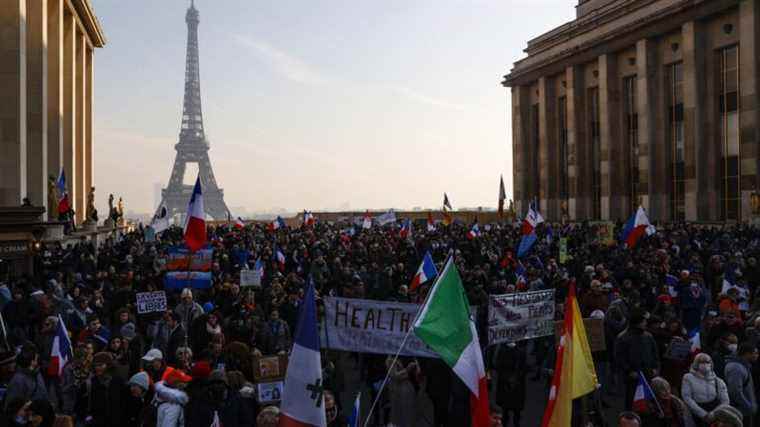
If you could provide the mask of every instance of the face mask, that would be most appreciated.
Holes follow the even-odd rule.
[[[736,344],[729,344],[728,343],[727,348],[731,353],[736,353],[737,349],[738,349],[738,345]]]

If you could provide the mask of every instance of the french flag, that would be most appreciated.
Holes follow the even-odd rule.
[[[645,211],[640,205],[636,212],[626,223],[622,231],[620,239],[625,245],[628,248],[633,248],[641,237],[644,235],[651,235],[656,232],[655,227],[650,223]]]
[[[327,426],[324,403],[319,335],[317,331],[315,296],[313,282],[309,281],[301,308],[295,334],[294,344],[290,356],[283,389],[283,394],[280,409],[279,427],[299,427],[312,426],[323,427]]]
[[[531,203],[527,214],[522,223],[521,232],[523,236],[518,247],[517,257],[520,258],[527,254],[537,240],[536,232],[536,228],[539,224],[544,222],[544,219],[536,209],[534,203]]]
[[[64,368],[67,362],[73,358],[73,353],[70,339],[64,323],[60,315],[58,317],[56,334],[53,339],[50,362],[48,369],[48,375],[52,377],[61,377]]]
[[[665,278],[666,284],[668,287],[668,289],[670,296],[674,298],[678,296],[678,283],[679,281],[677,277],[671,274],[666,274]]]
[[[196,251],[202,248],[207,243],[204,204],[200,178],[198,175],[188,207],[187,218],[185,226],[184,235],[185,244],[192,251]]]
[[[370,229],[372,226],[372,218],[369,213],[369,211],[367,211],[364,216],[362,227],[364,229]]]
[[[65,170],[62,168],[56,184],[59,196],[58,205],[58,213],[61,214],[68,212],[71,208],[66,187]]]
[[[399,234],[400,238],[404,239],[411,238],[412,234],[412,224],[410,219],[406,219],[402,225],[402,227],[400,230]]]
[[[286,258],[282,251],[276,246],[275,247],[274,254],[274,258],[275,260],[278,264],[280,271],[284,270],[286,261]]]
[[[479,229],[479,226],[477,222],[475,222],[470,230],[468,231],[467,236],[468,239],[472,240],[478,237],[480,237],[481,233]]]
[[[435,278],[438,274],[437,270],[431,256],[429,251],[425,253],[422,262],[413,278],[410,286],[410,290],[413,291],[417,289],[421,284],[431,280]]]
[[[648,412],[648,401],[654,401],[659,409],[659,403],[651,388],[643,374],[639,370],[638,375],[638,383],[634,393],[633,404],[633,409],[637,412],[641,413],[644,412]]]
[[[237,218],[234,225],[236,229],[242,229],[246,226],[245,225],[243,221],[240,217],[237,217]]]
[[[264,263],[260,260],[262,259],[257,259],[254,266],[254,271],[260,276],[258,277],[263,277],[264,273]]]
[[[315,224],[316,220],[314,216],[311,212],[305,210],[304,212],[303,219],[303,225],[306,226],[311,226]]]
[[[361,392],[359,392],[356,397],[353,406],[352,411],[347,418],[347,422],[349,427],[360,427],[360,404]]]
[[[283,219],[279,216],[277,216],[277,218],[267,226],[270,231],[274,231],[277,230],[281,228],[285,228],[286,225]]]
[[[694,355],[701,351],[701,344],[700,331],[698,328],[693,330],[687,335],[689,340],[691,344],[691,354]]]

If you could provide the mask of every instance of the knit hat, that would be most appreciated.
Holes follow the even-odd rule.
[[[109,367],[113,364],[114,358],[110,353],[104,352],[99,352],[94,355],[92,365],[96,366],[104,364]]]
[[[191,372],[192,377],[198,379],[206,379],[211,375],[212,371],[209,362],[205,361],[199,361],[193,365]]]
[[[150,379],[149,375],[144,372],[139,372],[131,377],[128,383],[130,385],[134,385],[139,387],[145,391],[149,390]]]
[[[721,405],[711,412],[714,422],[720,422],[728,425],[732,427],[743,427],[743,415],[735,408],[731,406],[727,405]]]
[[[203,305],[203,309],[206,314],[211,313],[214,309],[215,307],[213,303],[211,302],[207,302]]]

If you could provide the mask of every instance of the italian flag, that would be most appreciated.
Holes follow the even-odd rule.
[[[472,419],[472,427],[489,427],[489,406],[487,384],[482,354],[475,325],[471,317],[469,305],[458,270],[450,256],[436,281],[414,325],[414,333],[447,363],[470,390],[470,411]]]

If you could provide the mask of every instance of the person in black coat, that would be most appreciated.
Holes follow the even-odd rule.
[[[123,380],[113,373],[113,356],[108,353],[102,352],[96,354],[93,358],[93,367],[94,373],[91,378],[89,387],[90,391],[89,398],[89,416],[91,420],[87,425],[95,427],[103,427],[122,426],[124,421],[124,414],[122,408],[123,390],[125,386]]]
[[[499,346],[495,351],[493,367],[497,374],[496,398],[495,400],[503,410],[503,421],[505,426],[509,425],[510,412],[512,416],[512,421],[515,426],[520,426],[521,413],[525,405],[526,392],[527,358],[525,348],[521,345],[513,343],[510,343]]]
[[[169,312],[167,324],[170,332],[167,348],[166,360],[168,364],[174,366],[177,362],[177,358],[176,354],[178,349],[181,347],[185,347],[187,343],[187,338],[186,333],[180,322],[180,316],[174,312]]]
[[[228,379],[223,371],[217,370],[211,373],[206,386],[199,390],[197,399],[192,395],[193,403],[185,408],[186,427],[208,427],[214,421],[214,414],[218,413],[222,425],[226,427],[246,427],[254,425],[254,420],[248,417],[249,412],[242,409],[243,402],[238,391],[232,390],[229,386]]]

